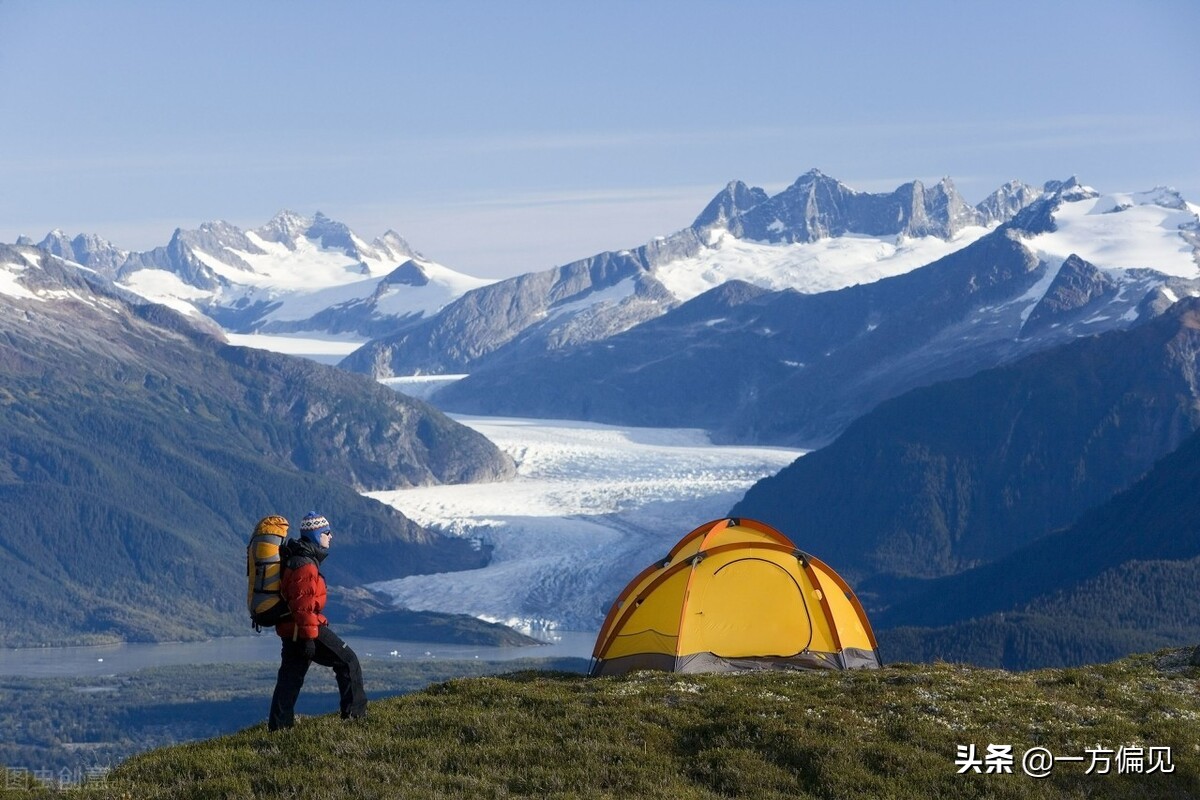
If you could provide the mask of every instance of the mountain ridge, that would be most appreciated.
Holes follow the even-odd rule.
[[[440,390],[432,400],[457,412],[590,420],[617,424],[690,426],[711,429],[721,440],[815,447],[832,440],[849,422],[878,403],[917,386],[966,375],[1097,331],[1125,328],[1161,312],[1177,297],[1200,293],[1200,270],[1182,251],[1181,233],[1163,224],[1197,217],[1158,206],[1150,199],[1102,222],[1109,229],[1119,222],[1126,237],[1149,231],[1144,254],[1168,259],[1157,269],[1143,267],[1142,251],[1112,252],[1099,247],[1098,256],[1109,256],[1110,264],[1090,262],[1068,249],[1078,246],[1088,253],[1102,196],[1072,180],[1027,206],[1012,220],[926,266],[841,289],[813,294],[773,291],[735,308],[722,305],[720,292],[706,293],[618,334],[561,348],[510,348],[482,357],[467,377]],[[717,394],[683,391],[684,386],[721,385]],[[1047,239],[1048,225],[1061,230]]]
[[[0,399],[0,563],[7,574],[0,599],[11,613],[0,637],[3,646],[122,640],[191,640],[246,631],[244,546],[256,519],[273,512],[293,518],[316,506],[338,522],[339,556],[327,569],[331,581],[356,585],[407,574],[479,567],[490,555],[475,543],[435,536],[390,507],[359,495],[358,489],[504,479],[513,475],[513,463],[486,440],[423,403],[404,397],[366,378],[304,360],[227,345],[213,328],[146,302],[93,271],[75,266],[35,248],[0,246],[0,363],[6,376]]]
[[[757,187],[749,187],[739,181],[732,182],[713,200],[692,226],[700,229],[720,225],[739,237],[778,243],[806,242],[854,233],[872,236],[889,235],[951,237],[964,227],[989,225],[1007,221],[1009,210],[1022,208],[1041,194],[1031,187],[1014,181],[1003,185],[974,207],[965,202],[948,176],[929,188],[920,181],[905,183],[890,193],[859,192],[813,168],[773,198]]]
[[[1179,447],[1164,455],[1140,479],[1102,503],[1088,509],[1070,524],[1032,542],[997,561],[935,581],[880,614],[881,625],[935,627],[1005,612],[1035,612],[1050,602],[1069,607],[1071,595],[1087,583],[1133,563],[1160,563],[1195,569],[1200,565],[1200,506],[1192,490],[1200,474],[1200,433],[1192,433]],[[1154,601],[1152,587],[1135,595],[1147,600],[1146,611],[1160,625],[1167,621],[1186,628],[1192,625],[1183,605]],[[1018,572],[1023,576],[1019,583],[1004,578]],[[1100,609],[1115,609],[1117,603],[1104,603]]]
[[[290,333],[300,331],[352,334],[365,338],[398,328],[436,310],[466,290],[490,282],[458,273],[427,259],[392,229],[367,244],[345,225],[318,211],[311,218],[284,209],[262,226],[245,231],[223,220],[204,222],[195,230],[176,229],[166,245],[141,252],[123,250],[94,234],[81,234],[72,238],[56,229],[35,245],[52,254],[93,269],[153,302],[161,302],[187,315],[208,315],[232,332]],[[405,263],[421,264],[428,280],[405,293],[402,303],[387,299],[385,278]]]
[[[964,378],[916,389],[884,403],[851,424],[838,439],[752,487],[730,514],[770,519],[857,578],[888,576],[899,578],[935,578],[995,560],[1063,525],[1133,483],[1160,458],[1176,449],[1200,424],[1200,386],[1196,382],[1200,355],[1200,298],[1181,301],[1160,317],[1130,329],[1088,337]],[[859,589],[866,603],[872,593]]]
[[[858,233],[888,240],[878,246],[891,253],[879,269],[885,274],[912,269],[919,256],[907,253],[913,241],[941,243],[932,249],[943,254],[971,241],[954,242],[973,223],[979,232],[1034,196],[1034,189],[1012,181],[989,197],[985,211],[966,205],[947,178],[930,195],[930,203],[920,182],[912,182],[890,194],[859,193],[814,169],[773,198],[761,189],[735,180],[719,192],[689,227],[630,250],[608,251],[545,271],[518,276],[469,292],[438,313],[404,330],[371,341],[340,363],[344,368],[386,378],[397,375],[469,372],[499,356],[508,359],[552,352],[609,338],[658,316],[737,275],[721,277],[722,265],[742,257],[727,249],[736,246],[753,248],[753,258],[797,263],[779,282],[805,285],[807,259],[823,257],[784,250],[783,245],[801,246],[835,234]],[[803,186],[827,196],[823,203],[796,210]],[[862,243],[862,259],[874,263],[882,257],[866,246],[870,238]],[[900,208],[898,197],[907,194],[907,213],[887,214]],[[846,282],[831,269],[826,280]],[[760,279],[772,272],[764,267],[754,272]]]

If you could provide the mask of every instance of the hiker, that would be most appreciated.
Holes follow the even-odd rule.
[[[291,614],[275,626],[282,641],[281,663],[269,713],[268,728],[272,731],[293,726],[295,705],[311,662],[332,668],[338,684],[341,718],[358,719],[366,716],[367,704],[360,665],[355,652],[328,627],[328,619],[322,614],[326,601],[326,583],[318,568],[328,554],[332,536],[328,519],[311,511],[301,522],[301,538],[286,541],[281,553],[284,564],[282,592]]]

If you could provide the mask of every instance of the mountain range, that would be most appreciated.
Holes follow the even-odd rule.
[[[1039,191],[1012,181],[973,207],[964,201],[948,178],[929,188],[916,180],[885,194],[860,193],[813,169],[774,197],[736,180],[719,192],[688,228],[630,250],[610,251],[555,268],[496,282],[464,275],[424,257],[392,230],[368,243],[349,228],[319,212],[311,218],[284,210],[262,227],[247,231],[223,221],[208,222],[193,230],[176,229],[168,244],[141,253],[121,249],[96,234],[69,235],[56,229],[35,246],[96,271],[137,294],[190,315],[206,315],[231,333],[303,334],[372,340],[342,366],[377,376],[466,372],[494,353],[555,351],[620,333],[729,280],[748,280],[767,288],[824,291],[907,271],[967,245],[1035,199]],[[23,237],[17,244],[33,246],[35,241]]]
[[[877,577],[932,578],[952,574],[1008,554],[1063,526],[1134,482],[1200,427],[1200,299],[1188,298],[1144,324],[1078,340],[968,377],[916,389],[886,402],[852,423],[838,439],[752,487],[731,514],[774,520],[860,581]]]
[[[359,492],[373,488],[505,479],[514,473],[513,463],[488,441],[427,405],[388,390],[369,379],[303,360],[227,345],[218,330],[136,296],[97,274],[34,247],[0,246],[0,474],[0,561],[6,576],[0,595],[7,612],[0,640],[4,646],[105,640],[192,639],[244,630],[244,547],[256,519],[272,512],[295,519],[315,507],[334,519],[339,535],[338,557],[327,568],[332,581],[357,585],[386,577],[480,566],[488,554],[470,542],[435,535]]]
[[[263,226],[246,232],[223,221],[205,223],[195,230],[176,230],[167,245],[144,252],[125,251],[92,233],[71,237],[56,229],[35,246],[45,251],[94,270],[139,295],[188,315],[205,314],[230,332],[292,333],[307,332],[363,339],[390,332],[434,312],[458,296],[489,281],[461,274],[425,258],[392,230],[368,244],[344,225],[318,212],[312,218],[283,210]],[[25,238],[17,243],[32,247],[33,241]]]
[[[1095,516],[1136,496],[1144,479],[1161,488],[1187,479],[1169,454],[1184,453],[1200,421],[1196,376],[1200,283],[1200,209],[1169,189],[1106,195],[1072,179],[1034,188],[1013,181],[972,207],[946,179],[929,188],[915,181],[886,194],[859,193],[814,169],[775,196],[735,180],[719,192],[688,228],[630,250],[610,251],[551,269],[494,282],[472,281],[419,255],[391,231],[370,245],[330,219],[284,213],[254,232],[212,222],[150,253],[122,253],[96,237],[54,235],[8,260],[72,270],[156,324],[208,343],[224,361],[246,368],[233,384],[278,369],[306,384],[301,390],[267,377],[257,413],[291,413],[287,429],[256,418],[241,434],[261,428],[290,466],[325,472],[358,489],[395,481],[403,456],[389,466],[342,463],[320,443],[359,448],[389,441],[360,432],[348,440],[336,423],[297,443],[291,430],[312,414],[312,387],[365,386],[393,375],[469,373],[432,395],[437,407],[451,411],[708,429],[719,440],[820,448],[753,488],[731,513],[766,519],[853,579],[890,646],[914,657],[957,657],[1021,666],[1126,652],[1192,632],[1168,621],[1179,593],[1164,592],[1147,576],[1191,576],[1187,546],[1166,556],[1152,545],[1163,533],[1144,508],[1137,553],[1114,547],[1085,571],[1071,570],[1072,546],[1103,535]],[[216,325],[231,331],[299,331],[373,338],[332,371],[310,375],[287,359],[215,344]],[[417,451],[436,481],[464,465],[459,455],[434,468],[441,445]],[[1110,636],[1087,638],[1107,606],[1126,614]],[[0,272],[0,290],[28,291],[28,278]],[[509,475],[502,459],[479,475],[455,474],[453,481]],[[187,322],[129,293],[163,300],[184,311]],[[37,259],[52,251],[88,269]],[[1039,570],[1018,569],[1020,558],[1033,559]]]
[[[1199,608],[1188,592],[1200,567],[1200,512],[1193,494],[1200,456],[1200,298],[1186,298],[1143,324],[1078,340],[969,377],[916,389],[882,404],[851,424],[836,440],[752,487],[730,515],[772,520],[853,579],[891,659],[922,660],[938,658],[1014,668],[1094,662],[1136,650],[1183,644],[1200,639]]]
[[[442,408],[469,413],[580,419],[622,424],[702,427],[732,441],[818,446],[831,440],[849,423],[881,402],[917,386],[967,375],[1087,335],[1127,327],[1160,313],[1177,298],[1197,293],[1197,210],[1171,191],[1106,196],[1072,181],[1049,184],[1046,192],[1007,221],[947,255],[903,273],[816,294],[730,280],[638,326],[600,340],[549,349],[522,336],[514,344],[473,363],[469,376],[440,390],[433,399]],[[367,345],[344,362],[346,366],[363,366],[357,359],[373,346]],[[434,319],[450,319],[453,304]]]
[[[549,354],[566,353],[579,346],[609,339],[731,280],[746,280],[772,290],[825,291],[908,271],[969,244],[1040,195],[1031,187],[1012,181],[972,208],[963,200],[947,178],[929,190],[916,180],[886,195],[858,192],[814,169],[775,196],[736,180],[715,196],[690,227],[630,250],[608,251],[549,270],[526,274],[471,291],[416,325],[370,342],[343,361],[342,367],[379,376],[476,372],[491,365]]]

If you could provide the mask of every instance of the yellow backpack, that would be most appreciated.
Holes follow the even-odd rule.
[[[283,567],[281,549],[288,536],[289,522],[282,516],[270,515],[258,521],[247,547],[248,592],[247,601],[253,627],[257,630],[275,625],[291,613],[281,592]]]

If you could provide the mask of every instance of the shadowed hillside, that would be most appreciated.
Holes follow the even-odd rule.
[[[1200,640],[1200,599],[1195,591],[1200,573],[1200,432],[1189,437],[1179,449],[1160,460],[1144,478],[1108,502],[1084,514],[1074,525],[1045,537],[992,564],[933,581],[873,617],[885,649],[895,657],[917,660],[944,658],[1005,667],[1066,665],[1113,658],[1125,653]]]
[[[339,556],[328,565],[330,582],[358,584],[410,574],[472,568],[486,564],[487,551],[429,533],[390,507],[358,494],[367,489],[504,479],[514,473],[512,462],[484,438],[425,404],[386,389],[371,380],[297,358],[233,347],[167,308],[143,304],[99,277],[31,248],[0,247],[0,266],[21,262],[16,279],[26,296],[0,295],[0,566],[0,602],[6,610],[0,645],[17,646],[124,640],[183,640],[246,632],[244,546],[256,519],[274,512],[297,520],[314,507],[331,517],[339,534]]]
[[[1059,528],[1138,480],[1158,459],[1178,448],[1200,423],[1200,300],[1181,301],[1160,317],[1135,328],[1091,337],[962,379],[918,389],[883,404],[851,425],[839,439],[753,486],[730,514],[769,520],[856,582],[876,575],[932,579],[993,561]],[[873,606],[890,604],[882,595],[877,601],[862,587],[863,602]]]

